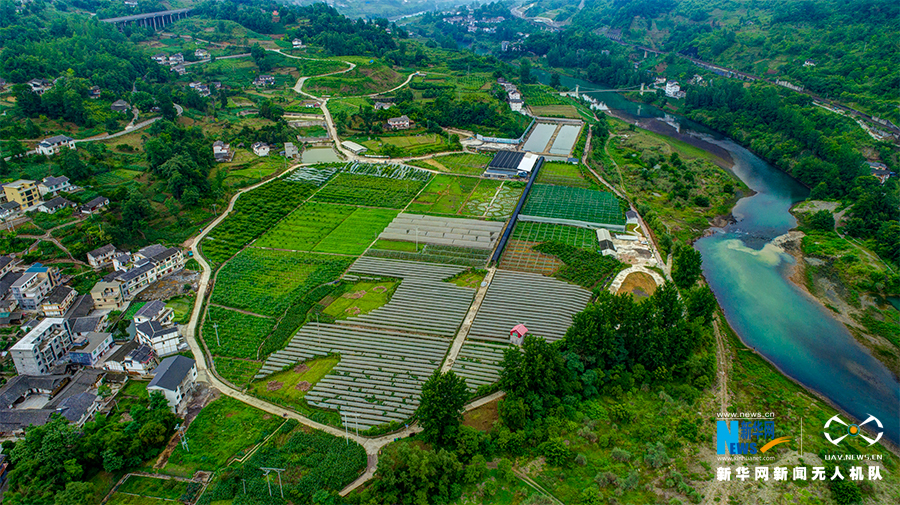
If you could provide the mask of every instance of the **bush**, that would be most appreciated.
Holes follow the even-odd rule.
[[[585,466],[587,463],[587,459],[585,455],[581,453],[580,453],[576,456],[575,461],[575,463],[580,466]]]
[[[618,477],[615,473],[611,472],[599,472],[595,477],[595,482],[601,487],[607,487],[611,486],[616,487],[618,486]]]
[[[835,220],[833,214],[827,210],[821,210],[811,214],[808,218],[808,225],[815,230],[826,231],[833,231],[835,226]]]
[[[709,205],[709,199],[707,196],[703,195],[696,195],[693,200],[695,205],[699,207],[708,207]]]
[[[667,455],[665,447],[660,441],[655,444],[647,444],[647,451],[644,457],[644,461],[653,468],[659,468],[669,464],[670,459]]]
[[[614,448],[610,454],[612,459],[619,462],[629,462],[632,458],[632,454],[629,452],[618,448]]]

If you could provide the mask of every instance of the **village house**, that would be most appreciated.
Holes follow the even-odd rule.
[[[291,142],[286,142],[284,145],[284,156],[292,159],[298,157],[300,153],[298,148]]]
[[[47,375],[54,363],[65,356],[71,346],[72,340],[64,326],[64,320],[60,318],[46,318],[30,329],[26,335],[9,350],[17,371],[21,375]]]
[[[140,343],[133,339],[122,345],[106,359],[103,366],[107,370],[117,372],[122,372],[132,374],[145,375],[151,372],[156,366],[158,362],[152,348],[146,345]]]
[[[38,154],[49,156],[59,153],[62,148],[76,149],[74,139],[65,135],[57,135],[45,139],[39,142],[36,149]]]
[[[39,78],[30,80],[27,84],[31,87],[32,92],[42,95],[46,91],[53,87],[53,83],[47,79]]]
[[[522,112],[523,110],[524,105],[524,101],[520,99],[510,99],[509,102],[511,110],[515,111],[516,112]]]
[[[267,74],[263,74],[256,77],[253,82],[254,86],[262,87],[274,85],[275,80],[273,76]]]
[[[119,310],[124,303],[124,297],[121,290],[121,282],[117,281],[100,281],[95,284],[91,290],[90,295],[93,301],[95,308],[99,310]]]
[[[197,377],[197,372],[194,360],[178,355],[163,359],[155,370],[155,375],[147,387],[147,391],[151,393],[155,391],[161,392],[166,398],[169,405],[173,412],[180,411],[186,400],[190,395]]]
[[[95,99],[93,100],[99,99],[101,95],[101,91],[99,86],[96,85],[91,87],[88,93],[90,99]]]
[[[232,161],[234,154],[230,149],[230,145],[220,140],[213,143],[213,151],[214,157],[216,162],[228,162]]]
[[[5,184],[3,187],[7,201],[18,203],[22,208],[26,210],[40,201],[38,188],[34,181],[30,180],[20,179],[13,182]]]
[[[257,142],[252,145],[252,149],[255,154],[260,157],[269,155],[270,148],[269,148],[268,144],[261,142]]]
[[[1,278],[11,271],[15,263],[14,259],[10,256],[4,255],[0,257],[0,278]],[[1,295],[5,296],[6,292],[0,294]]]
[[[168,64],[171,66],[179,65],[184,63],[184,57],[182,53],[176,53],[168,57]]]
[[[363,153],[367,151],[366,147],[358,143],[347,140],[341,142],[341,146],[350,151],[354,154],[358,155]]]
[[[106,245],[91,251],[87,253],[87,259],[90,266],[95,269],[103,268],[112,261],[113,257],[117,254],[116,248],[111,244]]]
[[[24,272],[10,287],[13,297],[23,311],[37,311],[45,297],[58,282],[58,269],[51,267],[45,267],[39,263],[35,263]]]
[[[153,61],[158,63],[164,65],[168,63],[168,56],[163,53],[159,53],[151,57]]]
[[[77,295],[77,291],[70,287],[62,285],[56,285],[47,295],[41,303],[40,308],[45,317],[61,317],[65,314],[75,301]]]
[[[108,282],[118,280],[121,284],[120,288],[124,298],[129,299],[154,282],[184,267],[184,257],[182,251],[176,248],[166,248],[158,243],[144,248],[134,254],[134,261],[131,267],[125,271],[117,271],[103,279]]]
[[[292,48],[295,49],[303,48],[304,47],[301,39],[295,38],[292,41]]]
[[[179,75],[183,75],[187,73],[187,70],[184,64],[178,64],[171,67],[171,70]]]
[[[1,204],[0,205],[0,219],[8,220],[16,218],[22,215],[22,209],[20,204],[16,202],[6,202]]]
[[[114,112],[125,112],[132,107],[125,101],[120,99],[111,104],[110,109]]]
[[[671,98],[675,98],[677,94],[680,90],[680,84],[676,81],[667,81],[665,88],[665,92],[666,96]]]
[[[74,340],[68,354],[70,360],[75,363],[90,367],[95,367],[103,361],[103,357],[113,347],[113,338],[111,333],[105,332],[90,332],[85,335]]]
[[[394,105],[386,102],[382,102],[378,101],[380,102],[375,102],[374,106],[374,110],[376,111],[381,110],[385,110],[389,109]]]
[[[164,326],[169,326],[173,324],[174,318],[174,311],[166,306],[164,302],[157,300],[147,302],[147,303],[138,310],[133,317],[134,324],[140,324],[151,321],[155,321]]]
[[[524,339],[528,332],[528,329],[522,324],[518,324],[510,330],[510,344],[522,346]]]
[[[101,209],[109,205],[109,201],[107,197],[98,196],[81,206],[79,210],[81,213],[91,215],[100,212]]]
[[[407,115],[401,115],[403,116],[388,119],[387,124],[389,129],[396,130],[410,129],[412,123]]]
[[[195,57],[196,57],[202,60],[203,59],[209,59],[210,57],[210,53],[204,49],[197,48],[194,53]]]
[[[61,191],[67,192],[76,188],[71,185],[69,178],[65,176],[58,177],[45,177],[38,186],[38,189],[41,196],[54,195]]]
[[[803,64],[804,67],[814,67],[816,66],[816,62],[814,60],[810,59],[806,59]]]

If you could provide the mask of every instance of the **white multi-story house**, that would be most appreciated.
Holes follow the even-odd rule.
[[[409,117],[405,115],[402,116],[388,119],[387,124],[390,129],[394,130],[409,129],[412,123]]]
[[[252,145],[252,149],[254,153],[258,156],[268,156],[270,149],[268,144],[261,142],[257,142]]]
[[[62,285],[58,285],[49,292],[40,305],[41,312],[47,317],[62,317],[73,304],[78,293],[74,288]]]
[[[93,268],[96,269],[102,268],[109,264],[118,253],[112,244],[108,244],[87,253],[88,264]]]
[[[151,321],[156,321],[165,326],[172,325],[174,318],[174,311],[166,306],[164,302],[157,300],[147,302],[147,303],[136,312],[133,318],[136,325]]]
[[[90,294],[94,303],[94,307],[99,310],[119,310],[124,303],[124,296],[121,289],[121,282],[114,280],[110,282],[102,281],[97,282],[91,290]]]
[[[75,188],[70,183],[69,177],[64,176],[58,177],[45,177],[38,186],[40,196],[53,195],[61,191],[69,191]]]
[[[155,375],[147,387],[148,392],[161,392],[166,398],[173,412],[179,412],[189,397],[197,377],[197,372],[194,360],[179,355],[163,359],[155,371]]]
[[[44,375],[49,373],[52,366],[56,361],[64,357],[71,347],[72,340],[64,325],[64,318],[48,318],[41,321],[33,328],[17,343],[10,350],[17,372],[21,375]]]
[[[160,356],[165,356],[178,352],[182,339],[176,326],[165,326],[159,322],[153,320],[136,325],[136,337],[140,343],[150,346]]]
[[[184,264],[184,257],[182,251],[176,248],[166,248],[159,244],[155,244],[141,249],[133,255],[133,262],[132,267],[125,271],[117,272],[113,278],[107,280],[117,280],[121,282],[121,289],[125,299],[129,299],[142,290],[157,280],[183,268]]]
[[[677,95],[680,90],[680,84],[676,81],[669,81],[666,83],[665,92],[666,96],[673,98]]]
[[[132,340],[121,346],[106,359],[104,363],[104,369],[116,372],[122,372],[134,374],[145,375],[151,372],[156,366],[158,362],[152,348],[146,345],[140,343],[136,340]]]
[[[53,267],[44,267],[39,264],[35,264],[23,273],[23,275],[12,284],[10,288],[13,295],[20,308],[24,311],[37,311],[41,303],[56,283],[57,270]]]
[[[62,149],[67,148],[72,150],[76,149],[74,139],[65,135],[57,135],[40,141],[37,147],[37,153],[49,156],[59,153]]]

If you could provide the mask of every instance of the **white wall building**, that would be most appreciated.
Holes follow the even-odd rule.
[[[178,355],[163,359],[156,369],[156,374],[147,387],[148,392],[160,392],[165,396],[172,411],[177,412],[181,410],[189,397],[197,377],[195,360]]]

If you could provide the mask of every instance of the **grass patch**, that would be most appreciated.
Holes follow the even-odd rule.
[[[471,269],[460,273],[446,280],[446,281],[463,287],[467,287],[475,289],[479,288],[487,273],[487,270],[475,269]]]
[[[580,118],[580,115],[574,106],[566,104],[562,104],[560,105],[555,105],[533,106],[530,107],[533,113],[538,116],[545,117],[572,118],[576,119]]]
[[[112,494],[110,498],[106,503],[108,505],[169,505],[173,502],[166,500],[157,498],[124,494],[120,492],[117,492]]]
[[[418,250],[415,242],[395,241],[378,239],[372,247],[372,248],[377,250],[396,251],[410,252],[414,253],[418,251],[422,251],[427,245],[423,243],[418,244]]]
[[[356,208],[350,206],[325,204],[310,202],[303,205],[285,218],[254,243],[255,246],[295,250],[300,251],[310,251],[349,216],[355,212]]]
[[[117,488],[117,492],[128,493],[150,497],[173,500],[177,500],[187,493],[188,482],[179,481],[170,479],[162,479],[150,477],[136,476],[130,476]]]
[[[282,423],[281,419],[229,397],[221,397],[205,407],[190,424],[187,433],[190,443],[190,452],[185,452],[181,446],[176,447],[164,469],[166,473],[189,476],[198,470],[213,471],[225,465],[232,456],[240,456],[248,449],[262,441]]]
[[[213,357],[216,372],[221,376],[233,384],[242,387],[249,383],[262,366],[263,362],[259,361],[243,359],[236,359],[218,356]]]
[[[342,222],[315,247],[313,251],[355,255],[361,255],[368,247],[397,215],[399,211],[388,209],[359,208]]]
[[[369,312],[388,303],[399,282],[395,280],[385,280],[381,281],[361,281],[347,287],[346,291],[325,308],[323,312],[337,319],[344,319],[348,317],[364,314]]]
[[[313,197],[314,201],[333,203],[339,203],[400,209],[406,206],[419,191],[425,183],[417,180],[399,180],[382,177],[374,177],[342,173],[335,177]]]
[[[407,208],[408,212],[428,214],[457,214],[470,195],[479,183],[479,179],[468,177],[462,177],[446,175],[436,175],[426,187]]]
[[[455,174],[466,175],[481,175],[484,171],[484,169],[490,162],[493,156],[481,154],[454,154],[450,155],[437,156],[428,160],[419,160],[411,162],[412,165],[433,170],[435,169]]]
[[[166,303],[166,307],[172,309],[174,313],[174,321],[179,324],[185,324],[189,321],[194,305],[195,297],[193,294],[189,294],[169,299]]]
[[[316,359],[301,364],[291,365],[289,369],[275,373],[251,385],[251,392],[261,398],[271,399],[279,403],[296,404],[302,402],[307,391],[332,370],[340,360],[339,356],[335,355]]]

